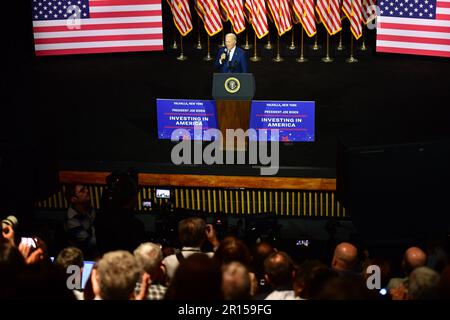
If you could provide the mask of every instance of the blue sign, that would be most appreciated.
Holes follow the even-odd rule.
[[[279,129],[279,141],[294,141],[315,142],[315,101],[252,101],[250,120],[250,128],[255,130],[258,134],[258,136],[253,135],[249,136],[250,140],[275,140],[276,136],[270,130]],[[267,136],[260,134],[267,129]]]
[[[177,134],[177,140],[182,139],[187,139],[202,140],[205,131],[212,128],[217,128],[217,124],[215,102],[212,100],[185,100],[181,99],[177,100],[169,99],[157,99],[158,139],[171,139],[173,133]],[[194,127],[201,127],[202,131],[197,132],[194,137]],[[205,135],[205,139],[207,139],[207,135]]]

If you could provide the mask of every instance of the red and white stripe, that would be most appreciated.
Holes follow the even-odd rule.
[[[308,36],[311,37],[315,35],[317,31],[316,30],[316,25],[314,7],[314,0],[293,0],[292,5],[295,14],[298,18]]]
[[[221,0],[220,5],[225,10],[227,17],[230,21],[232,25],[235,34],[238,34],[244,31],[246,27],[245,24],[244,11],[243,0]]]
[[[377,16],[375,8],[377,1],[375,0],[362,0],[362,7],[363,23],[367,25],[370,21],[374,20]]]
[[[362,36],[362,23],[363,19],[362,14],[362,0],[343,0],[342,8],[344,13],[350,21],[350,29],[355,38],[358,39]]]
[[[69,19],[41,21],[33,21],[33,30],[36,56],[96,53],[138,51],[150,51],[163,50],[163,38],[161,0],[105,0],[90,0],[90,18],[79,20],[80,24],[75,28],[71,28]]]
[[[189,4],[188,0],[167,0],[170,6],[172,12],[174,24],[179,31],[182,36],[186,36],[193,28],[192,21]]]
[[[268,26],[267,15],[267,11],[266,7],[265,0],[246,0],[245,5],[248,10],[249,14],[249,19],[258,38],[260,39],[266,35],[267,35],[269,31]]]
[[[337,33],[342,30],[341,23],[339,5],[339,0],[317,0],[316,10],[319,16],[321,21],[324,25],[327,31],[331,36]]]
[[[290,9],[289,4],[289,0],[268,0],[268,5],[274,21],[276,27],[278,31],[279,36],[281,36],[292,28],[292,21]]]
[[[378,22],[376,46],[376,52],[382,52],[433,56],[450,57],[450,0],[438,0],[436,6],[436,19],[432,20],[428,19],[421,19],[399,18],[380,16],[378,18]]]
[[[203,20],[205,29],[209,36],[212,36],[220,32],[223,28],[223,26],[219,11],[218,0],[196,0],[196,8],[197,12],[202,20]]]

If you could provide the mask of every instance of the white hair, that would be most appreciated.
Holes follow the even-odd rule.
[[[237,38],[235,34],[233,33],[229,33],[225,35],[227,36],[225,37],[232,37],[235,42],[237,42]]]
[[[412,271],[409,277],[408,286],[408,293],[411,298],[416,300],[419,299],[426,299],[435,298],[436,294],[437,287],[440,279],[440,275],[432,269],[427,267],[418,267]]]
[[[128,300],[133,291],[140,276],[140,271],[133,255],[127,251],[113,251],[105,254],[99,262],[97,268],[99,285],[102,299],[123,299]]]
[[[147,242],[142,244],[134,250],[134,255],[140,269],[150,274],[156,270],[160,265],[161,261],[163,260],[163,256],[161,246],[150,242]]]

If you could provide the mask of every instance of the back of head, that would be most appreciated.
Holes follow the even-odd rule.
[[[427,267],[418,267],[413,270],[409,276],[408,287],[408,293],[409,299],[416,300],[422,300],[433,299],[437,298],[437,289],[439,282],[440,278],[439,274],[435,271]]]
[[[224,299],[229,300],[245,300],[250,299],[251,284],[250,277],[249,273],[246,267],[242,264],[238,262],[233,262],[226,264],[222,267],[222,287]]]
[[[244,242],[235,237],[230,236],[222,240],[220,244],[215,253],[214,257],[219,260],[223,264],[234,262],[239,262],[246,266],[249,266],[251,261],[251,256],[250,252],[248,248]]]
[[[102,195],[102,210],[112,213],[118,210],[125,209],[133,209],[139,191],[137,175],[132,169],[127,171],[116,171],[110,174],[106,179],[106,187]]]
[[[171,282],[166,294],[165,299],[172,300],[219,300],[223,297],[221,288],[222,282],[222,277],[220,265],[215,259],[210,258],[205,254],[198,253],[191,255],[180,263]]]
[[[253,267],[258,278],[262,278],[264,275],[264,263],[265,259],[273,253],[275,252],[275,250],[271,244],[267,242],[261,242],[256,244],[253,250],[253,262],[252,260]]]
[[[8,241],[4,239],[0,239],[0,298],[15,298],[19,292],[17,291],[18,283],[18,277],[25,267],[25,262],[22,255],[14,245]]]
[[[138,265],[140,269],[151,275],[152,274],[159,269],[161,263],[163,259],[163,255],[162,253],[161,246],[153,243],[148,242],[142,244],[134,251],[134,255],[136,259]]]
[[[406,275],[410,274],[415,268],[421,267],[426,265],[427,260],[427,256],[425,252],[421,249],[417,247],[411,247],[406,250],[406,251],[404,255],[403,265]]]
[[[441,299],[450,300],[450,265],[448,265],[443,271],[441,275],[439,284],[438,285],[438,290],[439,298]]]
[[[182,246],[187,247],[200,247],[206,239],[206,224],[204,220],[200,218],[195,217],[191,217],[180,221],[178,225],[179,240]]]
[[[264,264],[265,273],[269,281],[273,287],[283,286],[292,284],[294,267],[293,263],[289,255],[284,252],[277,252],[270,255],[269,257],[265,259]]]
[[[334,253],[332,264],[333,269],[340,271],[354,271],[355,268],[358,262],[358,251],[356,247],[350,243],[346,242],[342,242],[336,246]]]
[[[126,251],[114,251],[105,254],[99,262],[97,267],[98,281],[102,299],[117,299],[128,300],[133,292],[140,275],[140,271],[136,261],[133,255]]]
[[[306,299],[310,299],[312,287],[317,277],[323,273],[329,274],[330,270],[325,264],[318,260],[307,260],[297,267],[294,282],[294,290],[296,291],[296,295],[302,298]]]
[[[62,268],[62,270],[66,271],[69,266],[74,265],[75,265],[81,268],[84,264],[84,261],[83,252],[79,249],[75,247],[70,247],[63,249],[58,255],[55,261],[55,264],[61,268]]]
[[[323,285],[322,290],[318,291],[313,297],[313,299],[322,300],[361,300],[372,299],[376,297],[375,293],[372,293],[365,285],[361,278],[356,277],[352,276],[348,276],[342,277],[336,276],[328,279]]]

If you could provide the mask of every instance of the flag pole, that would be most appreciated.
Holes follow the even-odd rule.
[[[274,62],[282,62],[284,59],[281,57],[280,52],[280,37],[278,33],[277,42],[277,53],[275,57],[273,59]]]
[[[336,51],[342,51],[346,48],[345,47],[343,44],[342,39],[342,35],[343,31],[342,28],[339,34],[339,41],[338,45],[336,49],[338,50]]]
[[[321,46],[318,43],[318,36],[316,32],[314,43],[312,47],[312,50],[317,51],[319,50]]]
[[[362,43],[360,47],[359,48],[360,51],[367,51],[368,49],[368,48],[365,44],[365,36],[363,31],[363,27],[362,29]]]
[[[211,55],[210,48],[210,37],[208,34],[207,39],[207,53],[206,57],[203,58],[203,60],[208,61],[214,60],[213,59]]]
[[[302,25],[301,32],[300,50],[300,55],[296,60],[296,62],[303,63],[308,61],[308,59],[304,58],[304,53],[303,55],[304,47],[304,29]]]
[[[225,37],[224,28],[223,26],[222,33],[222,43],[218,45],[219,48],[224,47],[225,47]]]
[[[294,32],[295,26],[296,25],[293,25],[291,35],[291,43],[289,47],[287,48],[290,50],[295,50],[296,48],[294,38],[295,30]]]
[[[180,55],[176,58],[177,60],[182,61],[186,60],[188,58],[184,55],[183,48],[183,37],[180,33]]]
[[[198,18],[197,22],[198,30],[198,40],[196,48],[198,50],[202,50],[203,48],[202,49],[201,38],[201,34],[200,21],[200,17],[196,17]]]
[[[257,38],[256,33],[255,31],[254,38],[254,54],[251,58],[250,56],[250,61],[255,62],[261,61],[262,59],[262,58],[257,56]]]
[[[323,59],[322,57],[322,61],[326,63],[329,63],[334,61],[334,59],[332,59],[329,55],[329,34],[327,31],[327,40],[326,55]]]
[[[173,35],[173,43],[170,47],[170,49],[176,50],[177,49],[178,49],[176,38],[177,34],[176,30],[175,28]]]
[[[267,37],[267,41],[268,40],[266,45],[264,47],[265,49],[270,50],[273,48],[271,43],[270,40],[270,33],[268,33]]]
[[[350,53],[350,57],[347,59],[346,60],[347,63],[357,63],[358,61],[357,59],[353,57],[353,36],[351,33],[351,38]]]
[[[250,43],[249,45],[248,36],[248,28],[246,28],[246,36],[245,45],[241,46],[243,47],[243,49],[247,50],[251,49],[252,45]]]

